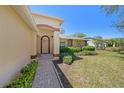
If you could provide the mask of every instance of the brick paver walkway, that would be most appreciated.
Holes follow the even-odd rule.
[[[37,72],[32,85],[33,88],[60,88],[61,87],[55,71],[53,65],[52,60],[52,56],[49,54],[41,54],[43,55],[39,55],[38,60],[38,65]]]

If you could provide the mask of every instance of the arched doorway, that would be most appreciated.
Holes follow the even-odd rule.
[[[45,54],[50,53],[50,38],[49,37],[45,35],[46,36],[42,36],[41,41],[41,54]]]

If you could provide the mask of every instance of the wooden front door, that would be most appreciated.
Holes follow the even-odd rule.
[[[50,53],[50,40],[48,36],[43,36],[41,39],[41,53],[44,54]]]
[[[68,41],[68,46],[72,46],[72,40],[70,38]]]

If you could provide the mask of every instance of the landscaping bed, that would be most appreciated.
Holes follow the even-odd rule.
[[[95,51],[95,47],[93,46],[85,46],[81,47],[64,47],[60,48],[60,61],[64,63],[64,64],[68,64],[69,65],[73,63],[74,61],[75,60],[81,56],[86,55],[95,55],[99,54]]]
[[[7,88],[31,88],[32,86],[32,82],[34,78],[36,71],[38,63],[36,60],[31,60],[33,61],[29,64],[28,64],[23,68],[21,70],[19,74],[12,82],[12,83],[9,84],[3,87]]]

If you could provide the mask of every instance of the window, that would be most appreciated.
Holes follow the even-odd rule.
[[[65,46],[65,42],[60,42],[60,47],[64,47]]]

